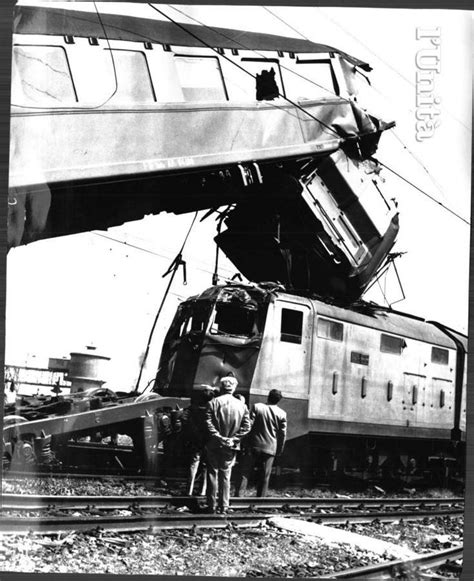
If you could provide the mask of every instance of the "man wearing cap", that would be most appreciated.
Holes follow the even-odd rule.
[[[258,470],[257,489],[257,497],[263,497],[267,495],[271,471],[275,456],[279,456],[283,450],[286,438],[287,426],[287,413],[277,405],[282,398],[281,392],[275,388],[268,393],[267,403],[257,403],[253,406],[250,416],[252,424],[252,428],[247,441],[247,454],[243,455],[239,479],[236,490],[236,496],[245,495],[248,482],[252,469],[256,465]]]
[[[208,512],[218,512],[226,513],[229,509],[230,485],[231,470],[235,462],[236,454],[240,447],[240,441],[250,430],[250,421],[248,409],[245,403],[233,396],[238,383],[234,376],[228,375],[221,378],[221,395],[209,402],[206,417],[206,422],[209,435],[209,440],[206,446],[208,466],[207,479],[207,494]]]

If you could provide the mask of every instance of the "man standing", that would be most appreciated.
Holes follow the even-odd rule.
[[[209,440],[206,446],[208,467],[207,476],[207,492],[208,512],[218,512],[226,513],[229,509],[230,485],[231,470],[235,462],[236,453],[240,448],[240,441],[250,430],[250,423],[249,414],[246,404],[233,396],[238,383],[235,377],[229,375],[221,378],[221,395],[210,402],[207,409],[206,422],[209,435]]]
[[[252,428],[248,438],[247,446],[248,446],[247,454],[243,455],[240,476],[236,491],[236,496],[245,495],[249,478],[254,465],[258,467],[257,497],[266,497],[274,458],[282,453],[286,438],[287,426],[287,413],[277,405],[282,398],[281,392],[276,389],[271,389],[268,395],[267,403],[258,403],[254,405],[250,415],[252,424]]]
[[[201,467],[203,478],[200,495],[204,495],[206,491],[207,482],[207,463],[205,446],[208,439],[207,426],[207,405],[215,396],[214,390],[209,386],[203,385],[201,389],[194,392],[191,398],[191,405],[186,411],[186,428],[188,439],[188,446],[190,457],[190,462],[188,472],[187,490],[186,495],[192,496],[195,482],[199,467]]]

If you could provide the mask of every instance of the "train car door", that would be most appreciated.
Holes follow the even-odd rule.
[[[286,399],[308,399],[310,379],[311,345],[313,314],[311,305],[289,300],[278,299],[269,306],[261,350],[251,390],[252,394],[266,396],[269,389],[274,388],[280,389]]]

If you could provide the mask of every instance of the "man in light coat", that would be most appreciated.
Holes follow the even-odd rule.
[[[229,375],[221,378],[221,395],[210,402],[207,409],[206,422],[209,435],[209,440],[206,446],[208,466],[207,477],[207,510],[212,513],[216,511],[224,513],[229,510],[230,484],[231,473],[235,460],[237,452],[240,448],[240,441],[250,430],[250,422],[248,409],[245,403],[233,396],[238,383],[235,377]]]
[[[275,457],[282,453],[286,439],[287,427],[287,413],[277,405],[282,398],[281,392],[276,389],[271,389],[268,395],[267,403],[258,403],[253,406],[250,416],[252,425],[251,431],[246,443],[247,453],[242,456],[240,476],[236,490],[236,496],[245,495],[248,482],[252,469],[256,464],[258,469],[257,486],[257,497],[263,497],[267,495],[271,471]]]

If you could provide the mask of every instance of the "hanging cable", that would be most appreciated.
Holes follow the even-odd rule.
[[[397,172],[382,162],[373,157],[372,156],[372,160],[388,170],[395,175],[400,179],[408,184],[421,193],[440,206],[445,210],[459,219],[468,225],[470,225],[470,222],[464,218],[435,198],[417,186],[409,180],[401,175]]]
[[[183,266],[184,284],[187,284],[186,277],[186,264],[182,257],[182,254],[187,241],[198,215],[197,211],[193,218],[192,222],[186,235],[180,250],[170,265],[167,271],[163,274],[163,278],[170,274],[171,276],[166,289],[162,300],[154,320],[147,343],[146,349],[141,362],[140,369],[134,392],[137,393],[140,383],[143,371],[149,351],[154,332],[162,310],[169,292],[175,276],[180,266]]]
[[[163,16],[175,25],[214,52],[229,62],[254,79],[257,79],[252,73],[225,55],[220,54],[218,50],[214,48],[184,26],[157,8],[153,4],[149,3],[148,4],[151,8]],[[333,133],[336,137],[341,138],[337,131],[316,117],[304,108],[284,95],[280,93],[277,94],[296,108]],[[273,103],[271,103],[273,107],[280,108]]]

